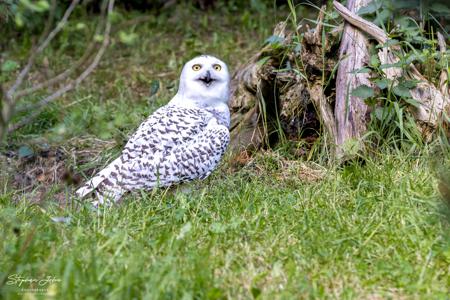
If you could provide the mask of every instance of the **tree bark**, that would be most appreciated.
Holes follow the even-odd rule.
[[[365,35],[352,25],[346,22],[344,29],[339,50],[340,60],[336,80],[336,100],[335,105],[336,135],[336,154],[338,158],[345,155],[344,144],[350,139],[355,139],[359,140],[366,131],[369,118],[369,107],[359,98],[351,95],[352,90],[363,84],[373,88],[373,84],[369,80],[369,73],[356,73],[354,72],[366,65],[369,59],[368,47],[369,43]],[[362,7],[366,6],[372,0],[347,0],[347,8],[352,12],[356,12]]]
[[[413,64],[403,68],[393,66],[393,67],[382,69],[387,78],[393,81],[394,85],[397,85],[400,78],[413,79],[418,81],[417,85],[409,90],[412,98],[417,102],[417,106],[408,106],[415,119],[417,126],[421,133],[423,139],[427,142],[431,141],[436,130],[441,123],[444,115],[450,108],[450,100],[446,91],[449,91],[444,87],[442,87],[446,74],[442,75],[441,79],[440,90],[427,80],[416,68]],[[395,64],[401,60],[397,56],[401,49],[394,47],[390,47],[383,45],[387,42],[388,37],[384,31],[372,23],[365,20],[348,10],[335,0],[334,4],[339,13],[350,23],[363,32],[367,33],[373,37],[384,46],[378,53],[381,64]],[[445,48],[445,44],[438,34],[438,38],[441,48]],[[443,51],[440,55],[446,55]]]
[[[344,160],[353,156],[356,150],[360,150],[364,144],[360,139],[367,133],[367,125],[370,119],[370,107],[360,98],[352,95],[352,91],[361,85],[365,85],[377,91],[369,76],[380,77],[377,73],[357,72],[369,63],[369,41],[367,35],[377,40],[384,47],[377,51],[381,64],[394,64],[399,61],[397,48],[387,46],[388,36],[382,29],[358,16],[355,12],[369,4],[372,0],[348,0],[348,8],[334,0],[334,8],[346,21],[345,26],[340,26],[332,30],[324,31],[324,7],[320,12],[314,29],[302,24],[290,32],[286,32],[286,23],[280,23],[275,27],[273,40],[280,40],[277,45],[266,45],[234,74],[232,82],[232,96],[230,105],[232,113],[231,132],[233,150],[253,150],[283,139],[291,141],[299,141],[298,145],[312,146],[320,134],[327,133],[324,146],[332,150],[328,153],[338,160]],[[403,68],[395,66],[381,69],[385,74],[381,77],[390,79],[394,86],[403,80],[415,79],[420,81],[410,92],[412,98],[418,102],[417,106],[409,105],[409,101],[404,103],[422,133],[424,140],[429,141],[437,130],[446,109],[450,110],[448,95],[448,74],[443,72],[439,89],[421,75],[414,65]],[[275,131],[278,139],[272,139]],[[440,41],[442,50],[446,45]],[[441,54],[445,55],[444,49]]]

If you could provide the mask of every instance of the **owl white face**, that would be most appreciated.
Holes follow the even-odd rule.
[[[182,70],[178,94],[183,97],[186,101],[193,100],[201,104],[213,105],[216,103],[227,103],[229,98],[229,89],[230,77],[227,66],[224,62],[212,56],[202,55],[191,60],[185,64]]]

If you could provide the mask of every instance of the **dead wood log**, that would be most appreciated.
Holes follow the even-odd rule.
[[[444,68],[441,72],[440,77],[439,88],[444,97],[449,97],[449,75],[446,69]],[[446,56],[446,44],[445,40],[443,36],[439,31],[437,34],[438,42],[440,53],[443,60]]]
[[[324,90],[325,83],[323,77],[322,79],[313,81],[307,80],[308,87],[307,87],[310,93],[310,97],[315,109],[317,116],[328,135],[328,140],[333,146],[337,136],[337,131],[336,124],[334,120],[334,114],[332,106],[327,100]],[[318,18],[317,25],[314,31],[307,31],[304,36],[304,38],[309,45],[313,45],[316,53],[316,57],[323,56],[323,51],[330,48],[326,44],[328,40],[326,39],[322,41],[323,25],[324,13],[327,6],[322,6]],[[320,67],[323,70],[327,68],[323,63],[327,63],[328,71],[331,71],[330,67],[334,67],[335,62],[329,61],[324,61]],[[319,62],[315,62],[316,65],[321,63]]]
[[[351,24],[345,24],[339,51],[340,59],[336,80],[336,94],[335,109],[334,113],[336,122],[336,154],[338,158],[344,155],[343,145],[350,139],[360,139],[367,129],[367,124],[369,120],[369,106],[365,104],[363,100],[357,97],[352,95],[352,90],[362,85],[373,87],[368,73],[357,73],[356,71],[366,65],[369,60],[369,55],[368,50],[369,42],[365,35]],[[348,10],[354,12],[370,3],[372,0],[349,0],[347,3]],[[340,4],[334,0],[335,5]]]
[[[320,117],[326,130],[329,135],[329,140],[334,141],[337,135],[337,131],[336,124],[334,120],[334,115],[333,110],[331,104],[327,100],[323,90],[323,86],[317,83],[310,87],[311,94],[311,98],[316,108],[316,110]]]
[[[337,64],[335,50],[341,29],[339,26],[323,39],[323,22],[325,7],[322,7],[318,17],[315,29],[300,25],[295,32],[287,32],[285,21],[275,27],[273,36],[278,38],[278,43],[276,47],[269,44],[264,47],[235,73],[232,80],[232,96],[230,106],[232,112],[231,131],[231,147],[234,151],[257,149],[280,139],[299,140],[303,138],[313,141],[323,130],[327,131],[334,143],[335,130],[332,104],[327,100],[334,99],[334,90],[331,86],[326,93],[324,89],[326,84],[322,81],[327,80]],[[296,50],[292,47],[294,39],[301,42],[301,51]],[[300,36],[298,30],[305,30]]]
[[[231,147],[234,151],[259,149],[264,143],[265,139],[269,134],[268,121],[264,115],[266,112],[267,104],[274,99],[268,100],[272,94],[268,91],[269,81],[268,74],[270,74],[268,68],[272,68],[276,61],[267,61],[265,65],[263,59],[270,56],[271,48],[268,44],[255,55],[234,74],[232,79],[230,108],[232,113],[230,129],[231,133]],[[283,39],[286,37],[286,22],[281,22],[274,27],[273,35]]]
[[[363,84],[375,88],[371,81],[379,75],[357,71],[368,64],[369,56],[368,52],[369,44],[367,34],[384,46],[388,40],[388,36],[382,29],[356,15],[354,11],[368,4],[371,0],[348,0],[349,10],[335,0],[334,6],[347,22],[344,26],[325,31],[324,26],[324,7],[320,12],[314,30],[301,23],[294,30],[287,32],[285,23],[278,24],[274,31],[272,40],[277,40],[277,45],[270,44],[266,45],[234,74],[232,81],[232,94],[230,106],[232,112],[231,131],[231,146],[234,151],[257,149],[278,140],[301,141],[298,145],[311,144],[326,131],[328,139],[327,147],[331,147],[337,159],[346,157],[346,141],[351,141],[352,153],[356,144],[361,149],[360,139],[367,132],[367,124],[370,119],[370,107],[361,99],[352,95],[353,89]],[[390,79],[394,86],[409,78],[420,81],[410,91],[411,97],[419,103],[418,107],[412,106],[408,107],[425,139],[429,140],[439,124],[444,107],[448,107],[448,97],[424,78],[413,65],[406,69],[398,67],[400,49],[390,46],[379,49],[379,56],[382,64],[393,64],[383,70],[386,78]],[[449,81],[446,76],[441,82],[440,88]],[[335,70],[338,77],[334,80]]]
[[[418,127],[425,141],[430,141],[433,135],[440,123],[443,113],[450,108],[450,99],[430,82],[411,64],[407,70],[394,65],[400,61],[397,53],[401,52],[401,48],[391,47],[385,45],[388,40],[388,37],[384,31],[372,23],[363,19],[347,9],[337,1],[333,1],[334,5],[337,11],[343,16],[345,20],[352,24],[360,30],[372,36],[381,44],[385,46],[378,52],[379,57],[382,64],[392,64],[395,66],[382,69],[386,77],[394,82],[394,86],[398,84],[398,79],[403,77],[407,79],[414,79],[419,81],[416,86],[410,90],[411,97],[417,102],[417,106],[410,106],[409,108],[414,116]]]

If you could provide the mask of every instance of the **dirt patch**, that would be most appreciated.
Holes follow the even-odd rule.
[[[0,164],[2,171],[0,179],[3,183],[12,186],[15,191],[13,197],[16,202],[25,199],[31,203],[39,203],[51,196],[61,204],[67,204],[70,197],[70,192],[78,186],[84,179],[82,174],[89,176],[96,172],[98,167],[101,163],[101,155],[103,151],[113,148],[117,144],[113,141],[105,141],[89,136],[90,137],[74,138],[66,142],[64,146],[52,146],[33,144],[21,147],[17,149],[6,151],[0,154]]]

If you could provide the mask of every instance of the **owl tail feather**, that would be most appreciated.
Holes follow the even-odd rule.
[[[75,193],[79,198],[83,198],[88,195],[94,192],[98,200],[93,202],[96,207],[100,204],[104,204],[111,203],[110,200],[113,200],[113,202],[117,202],[126,191],[109,180],[111,179],[111,174],[117,167],[121,162],[120,156],[119,157],[102,170],[95,176],[88,181],[75,192]]]

